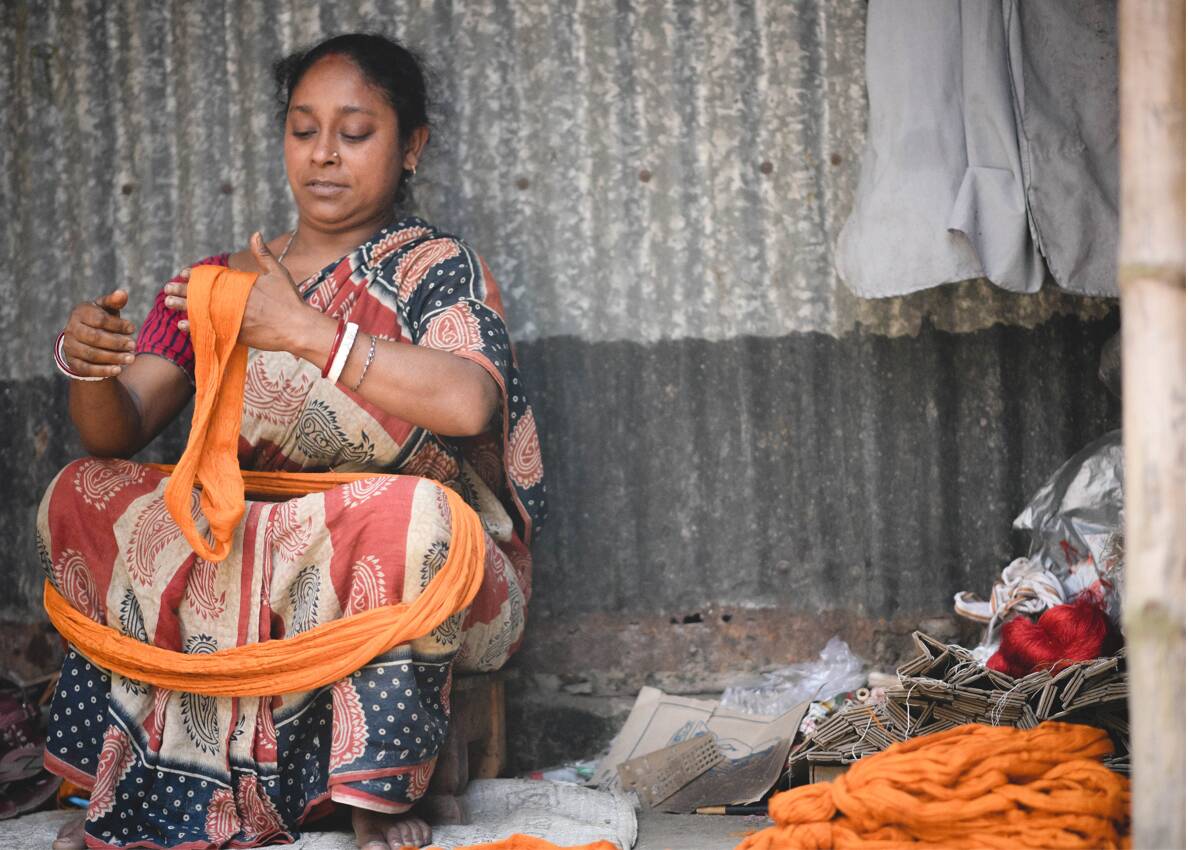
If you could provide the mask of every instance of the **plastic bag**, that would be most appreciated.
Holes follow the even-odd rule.
[[[1054,574],[1064,586],[1066,598],[1072,600],[1086,590],[1100,597],[1112,619],[1119,620],[1123,572],[1123,455],[1121,431],[1112,431],[1095,440],[1063,464],[1035,495],[1013,524],[1015,528],[1031,532],[1030,558]]]
[[[523,778],[556,782],[579,785],[588,783],[591,779],[597,766],[597,760],[578,760],[543,769],[530,771]]]
[[[750,714],[765,715],[779,715],[806,701],[822,699],[861,688],[866,682],[865,663],[852,653],[846,642],[835,636],[827,642],[816,661],[798,663],[773,671],[753,680],[729,687],[723,695],[721,702],[723,707]]]

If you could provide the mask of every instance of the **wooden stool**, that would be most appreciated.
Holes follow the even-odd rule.
[[[470,779],[496,778],[506,765],[505,694],[502,676],[498,673],[456,675],[453,682],[449,731],[439,756],[429,788],[429,795],[456,797],[464,792]]]

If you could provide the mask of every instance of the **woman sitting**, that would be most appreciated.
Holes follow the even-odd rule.
[[[194,355],[186,314],[188,269],[163,287],[139,333],[121,313],[128,299],[121,289],[75,307],[57,346],[58,363],[71,377],[70,414],[91,457],[70,464],[50,485],[38,513],[39,542],[48,577],[72,606],[92,619],[143,642],[179,652],[204,653],[288,637],[368,609],[414,599],[443,564],[451,536],[450,514],[436,480],[459,492],[480,517],[487,536],[483,583],[471,606],[412,644],[401,645],[329,687],[271,697],[217,697],[162,689],[99,668],[70,646],[52,707],[46,759],[50,770],[92,790],[84,822],[64,829],[54,847],[249,847],[293,838],[303,822],[338,802],[351,807],[357,842],[365,850],[386,850],[430,841],[429,826],[409,811],[425,792],[448,727],[451,672],[500,668],[521,641],[532,566],[527,546],[545,511],[539,440],[510,345],[497,286],[482,259],[465,243],[397,210],[429,136],[424,78],[416,59],[399,44],[379,36],[351,34],[330,39],[277,65],[277,79],[285,109],[284,160],[297,212],[297,227],[267,243],[254,234],[249,248],[201,261],[259,274],[248,298],[238,339],[249,348],[237,458],[242,469],[400,473],[403,477],[365,479],[284,502],[249,500],[225,561],[198,558],[164,505],[165,473],[129,460],[179,415],[194,393]]]

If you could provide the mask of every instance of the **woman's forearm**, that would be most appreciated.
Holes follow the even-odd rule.
[[[357,394],[381,410],[442,436],[469,436],[481,433],[489,424],[499,402],[498,386],[482,366],[451,353],[377,338],[375,352]],[[326,362],[337,328],[337,320],[312,310],[293,326],[291,352],[321,368]],[[365,367],[371,340],[369,334],[360,331],[340,379],[340,386],[351,388],[357,383]]]
[[[141,449],[142,430],[139,409],[131,393],[117,377],[101,381],[91,382],[71,381],[69,393],[69,408],[71,417],[84,448],[89,454],[100,457],[130,457]]]

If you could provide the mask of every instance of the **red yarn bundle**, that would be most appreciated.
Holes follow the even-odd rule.
[[[1049,608],[1034,622],[1026,616],[1017,617],[1003,625],[1000,649],[987,662],[987,668],[1018,678],[1040,669],[1058,670],[1071,664],[1111,654],[1120,646],[1120,637],[1098,599],[1090,594],[1084,594],[1074,602]]]

